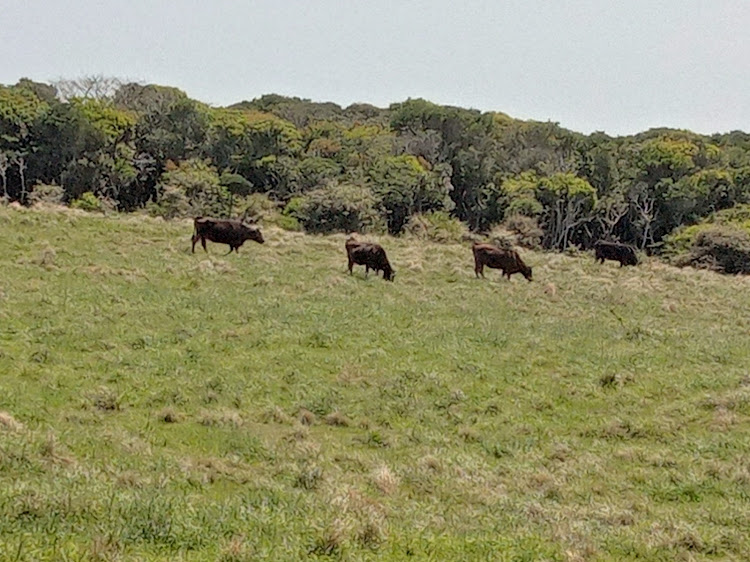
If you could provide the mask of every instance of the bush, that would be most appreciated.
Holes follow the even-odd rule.
[[[678,265],[691,265],[695,267],[709,269],[729,274],[750,274],[750,235],[744,229],[723,225],[710,227],[698,232],[688,254],[678,257],[677,261]]]
[[[294,217],[281,214],[278,214],[270,219],[268,222],[285,230],[292,231],[302,231],[302,226],[298,220]]]
[[[88,212],[100,212],[104,210],[101,202],[91,191],[83,193],[78,199],[76,199],[70,203],[71,208],[79,209]]]
[[[237,205],[240,217],[250,219],[261,222],[268,225],[275,225],[285,230],[294,231],[300,231],[302,227],[298,220],[293,216],[281,213],[278,203],[270,198],[267,194],[259,193],[254,193],[240,200]]]
[[[711,228],[711,224],[703,223],[701,224],[679,227],[663,238],[663,243],[660,249],[660,255],[669,261],[677,261],[684,260],[685,256],[690,252],[697,236],[702,231]]]
[[[239,212],[239,216],[245,218],[257,221],[265,221],[274,215],[279,215],[278,204],[270,198],[267,194],[259,193],[254,193],[237,201],[237,208]]]
[[[405,231],[415,237],[441,243],[452,242],[462,242],[468,235],[468,229],[465,224],[458,219],[452,217],[447,213],[443,211],[434,211],[421,214],[413,215],[406,224]]]
[[[175,164],[170,161],[165,167],[166,171],[162,175],[157,190],[159,194],[155,204],[149,205],[149,213],[166,218],[174,218],[182,216],[209,216],[220,217],[228,215],[230,198],[227,188],[220,184],[219,177],[214,167],[207,161],[192,159]]]
[[[29,196],[29,200],[32,205],[42,204],[55,205],[62,205],[65,194],[64,189],[60,186],[53,184],[42,184],[40,183],[33,187],[33,189]]]
[[[190,200],[180,188],[172,186],[165,186],[157,202],[149,202],[147,206],[147,210],[151,216],[160,216],[166,219],[172,219],[189,215],[191,210]]]
[[[540,249],[544,232],[539,226],[536,219],[531,217],[517,214],[508,217],[498,229],[498,234],[502,233],[510,237],[512,243],[519,246],[530,249]],[[495,234],[495,229],[491,232]]]
[[[291,199],[284,212],[285,216],[292,217],[298,220],[303,226],[305,230],[312,233],[349,232],[382,232],[385,227],[384,222],[378,212],[378,202],[373,194],[368,188],[351,184],[330,183],[326,187],[312,191],[301,197]]]

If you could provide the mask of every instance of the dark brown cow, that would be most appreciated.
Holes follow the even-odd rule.
[[[616,242],[610,242],[599,240],[594,244],[595,254],[595,260],[603,264],[606,259],[620,262],[620,268],[624,265],[632,265],[634,266],[638,264],[638,259],[636,253],[635,248],[629,245]]]
[[[263,245],[264,241],[261,231],[258,227],[250,225],[239,220],[221,219],[217,219],[206,217],[197,217],[194,221],[194,233],[192,237],[192,252],[194,253],[196,243],[200,240],[203,248],[207,253],[206,244],[206,240],[222,244],[226,244],[230,246],[229,254],[233,251],[238,251],[238,248],[243,245],[246,240],[252,240]]]
[[[528,281],[532,281],[532,269],[524,263],[517,251],[506,249],[502,249],[490,244],[474,243],[472,247],[475,263],[475,273],[477,277],[484,276],[483,270],[485,266],[490,268],[501,269],[504,275],[510,280],[510,276],[515,273],[521,273]]]
[[[365,265],[366,269],[366,277],[370,268],[377,272],[382,270],[384,279],[390,281],[394,280],[395,274],[387,258],[385,251],[380,245],[373,243],[359,242],[351,236],[345,244],[348,260],[348,269],[351,276],[354,264]]]

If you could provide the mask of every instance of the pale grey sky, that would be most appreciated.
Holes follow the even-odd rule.
[[[540,0],[494,1],[222,0],[122,1],[86,0],[0,0],[0,83],[11,84],[23,76],[42,81],[101,74],[179,87],[192,97],[219,106],[274,93],[342,104],[364,102],[383,107],[413,96],[439,103],[505,112],[516,118],[556,121],[567,128],[586,133],[600,129],[612,134],[629,134],[660,126],[684,128],[703,133],[750,130],[750,0]]]

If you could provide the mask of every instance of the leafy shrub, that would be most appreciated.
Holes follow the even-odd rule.
[[[279,208],[279,204],[264,193],[254,193],[242,199],[238,205],[239,212],[239,216],[263,222],[264,224],[277,226],[285,230],[298,231],[302,229],[300,222],[293,216],[281,212]]]
[[[39,204],[59,205],[62,204],[65,194],[64,189],[60,186],[53,184],[40,184],[35,185],[29,196],[29,200],[32,205]]]
[[[661,249],[661,255],[668,260],[674,261],[683,259],[685,255],[689,253],[693,245],[698,234],[702,231],[711,228],[711,224],[703,223],[701,224],[679,227],[665,237]]]
[[[243,198],[238,203],[239,216],[252,219],[257,221],[261,220],[265,220],[274,215],[279,213],[278,204],[270,198],[267,194],[261,193],[255,193]]]
[[[77,199],[71,202],[70,206],[73,208],[82,210],[88,212],[98,212],[103,211],[102,202],[90,191],[84,193]]]
[[[384,224],[378,212],[378,201],[368,188],[352,184],[329,183],[326,187],[314,190],[299,198],[293,198],[288,204],[284,214],[298,220],[303,226],[306,231],[314,233],[347,232],[383,232]]]
[[[281,214],[278,214],[272,218],[269,222],[269,224],[273,224],[285,230],[292,231],[302,231],[302,226],[298,220],[294,217]]]
[[[543,213],[544,207],[537,199],[530,195],[518,197],[511,200],[509,204],[506,212],[512,215],[517,215],[531,217],[535,217]]]
[[[221,185],[216,169],[206,161],[194,159],[176,163],[168,162],[157,189],[158,193],[156,203],[149,206],[149,211],[153,214],[167,218],[192,215],[197,216],[226,216],[229,211],[229,192],[226,186]]]
[[[160,216],[166,219],[172,219],[187,216],[190,214],[191,207],[189,199],[179,187],[171,186],[165,186],[157,201],[159,202],[149,202],[147,209],[152,216]]]
[[[716,225],[698,232],[689,252],[677,259],[678,265],[691,265],[695,267],[709,269],[729,274],[750,274],[750,234],[742,229],[725,225]]]
[[[517,244],[515,234],[502,226],[495,226],[488,234],[489,242],[497,247],[505,249],[512,249]]]
[[[744,260],[745,246],[750,240],[750,205],[738,205],[732,208],[716,212],[699,224],[680,227],[665,237],[661,250],[662,256],[673,263],[680,266],[690,265],[727,273],[748,273]]]
[[[539,227],[536,219],[528,216],[518,214],[509,216],[502,224],[491,232],[491,236],[497,232],[498,235],[503,234],[510,237],[513,244],[526,248],[533,249],[540,249],[544,231]]]
[[[465,239],[468,235],[468,229],[465,224],[458,219],[452,217],[447,213],[443,211],[433,211],[431,212],[414,215],[408,221],[405,229],[409,234],[418,238],[429,240],[442,243],[451,242],[459,242]]]

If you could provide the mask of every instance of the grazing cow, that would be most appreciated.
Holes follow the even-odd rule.
[[[502,249],[490,244],[477,243],[475,242],[472,247],[475,263],[475,273],[478,279],[480,275],[484,278],[483,270],[485,266],[502,270],[502,275],[506,276],[510,281],[510,276],[515,273],[521,273],[528,281],[532,281],[532,269],[524,263],[517,251],[506,249]]]
[[[385,251],[380,245],[373,243],[360,242],[351,237],[346,240],[345,246],[348,258],[348,269],[351,276],[354,264],[365,265],[366,269],[366,277],[370,268],[377,272],[382,271],[384,280],[394,281],[395,274],[387,258]]]
[[[595,260],[603,264],[606,259],[620,262],[620,268],[624,265],[632,265],[634,266],[638,264],[638,259],[636,253],[635,248],[629,245],[616,242],[610,242],[599,240],[594,244],[595,254]]]
[[[240,220],[218,219],[206,217],[197,217],[194,221],[194,233],[192,237],[192,252],[194,253],[196,243],[200,240],[204,250],[207,252],[206,245],[206,240],[222,244],[226,244],[230,246],[229,254],[233,251],[238,251],[238,248],[243,245],[246,240],[252,240],[263,245],[264,241],[260,228],[248,224]]]

